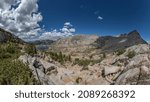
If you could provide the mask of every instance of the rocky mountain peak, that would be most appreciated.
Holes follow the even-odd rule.
[[[136,30],[134,30],[130,32],[129,31],[128,35],[139,35],[140,36],[139,32]]]
[[[103,36],[98,38],[96,42],[98,45],[98,47],[104,51],[109,52],[116,51],[116,50],[128,48],[128,47],[140,44],[146,44],[148,43],[144,40],[142,38],[138,32],[138,31],[135,30],[127,34],[121,34],[121,35],[116,37],[112,36]]]

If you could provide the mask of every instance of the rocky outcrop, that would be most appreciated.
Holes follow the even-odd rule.
[[[135,30],[136,31],[133,31],[127,34],[122,34],[118,36],[105,36],[99,37],[97,41],[96,41],[98,48],[102,49],[102,51],[109,52],[118,51],[116,50],[123,49],[128,48],[128,47],[140,44],[147,44],[147,42],[143,40],[139,33]]]
[[[122,85],[127,84],[149,84],[148,80],[150,80],[150,60],[149,56],[150,56],[149,54],[140,54],[136,56],[129,60],[131,61],[126,65],[124,70],[122,74],[117,78],[119,79],[117,79],[115,84],[120,84],[120,85],[124,84]]]
[[[58,84],[58,82],[55,82],[55,80],[56,78],[52,80],[49,78],[49,74],[52,75],[52,74],[57,75],[57,68],[54,64],[48,63],[41,59],[39,59],[35,57],[31,57],[30,55],[26,54],[19,57],[20,62],[21,61],[25,64],[27,64],[32,72],[36,79],[38,80],[39,84],[52,85]]]
[[[110,84],[123,85],[128,85],[126,84],[134,85],[138,84],[139,85],[144,84],[149,84],[150,78],[150,46],[145,44],[139,44],[141,45],[137,45],[127,48],[125,52],[121,55],[116,57],[112,62],[111,66],[104,66],[104,76],[109,83],[110,81]],[[127,55],[131,50],[136,52],[136,55],[132,58],[128,58]],[[118,67],[115,66],[118,65]]]

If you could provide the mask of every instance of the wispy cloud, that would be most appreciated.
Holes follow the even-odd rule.
[[[103,20],[103,18],[104,17],[100,16],[100,11],[98,10],[93,13],[97,16],[98,21],[99,20]]]
[[[99,16],[96,18],[99,20],[103,20],[103,17]]]
[[[93,13],[96,15],[98,15],[100,11],[98,10]]]

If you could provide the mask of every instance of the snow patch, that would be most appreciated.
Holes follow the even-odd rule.
[[[119,41],[119,43],[123,43],[127,41],[127,39],[122,39],[124,40]]]

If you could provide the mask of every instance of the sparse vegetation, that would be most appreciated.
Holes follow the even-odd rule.
[[[24,51],[25,49],[25,52],[32,56],[35,54],[37,54],[37,51],[35,46],[31,44],[27,45],[26,44]]]
[[[104,59],[105,57],[106,59],[106,53],[102,53]]]
[[[128,58],[133,58],[136,54],[136,52],[134,51],[129,51],[127,55]]]
[[[82,67],[81,71],[85,70],[89,70],[88,66],[83,66],[83,69]]]
[[[17,61],[13,61],[12,59],[3,59],[5,60],[0,60],[0,84],[3,85],[25,85],[34,84],[36,83],[36,79],[35,81],[33,74],[32,76],[32,72],[29,70],[28,66],[24,65],[22,62],[15,60]]]
[[[88,66],[91,62],[91,60],[85,59],[79,60],[77,57],[74,62],[74,65],[78,64],[80,66]]]
[[[79,64],[77,65],[85,67],[91,64],[92,65],[97,64],[95,63],[99,63],[103,60],[101,59],[96,60],[88,59],[82,59],[76,58],[74,61],[73,65]]]
[[[57,53],[58,52],[54,52],[50,51],[52,52],[48,52],[45,54],[50,55],[51,58],[56,61],[61,62],[59,63],[63,64],[68,61],[71,62],[72,60],[71,55],[66,55],[61,52]]]
[[[120,49],[116,51],[116,53],[118,56],[123,54],[123,52],[124,54],[126,50],[124,49]]]
[[[5,44],[1,44],[0,47],[0,59],[5,59],[13,57],[13,58],[17,58],[20,54],[20,49],[18,45],[14,43],[9,42]]]

